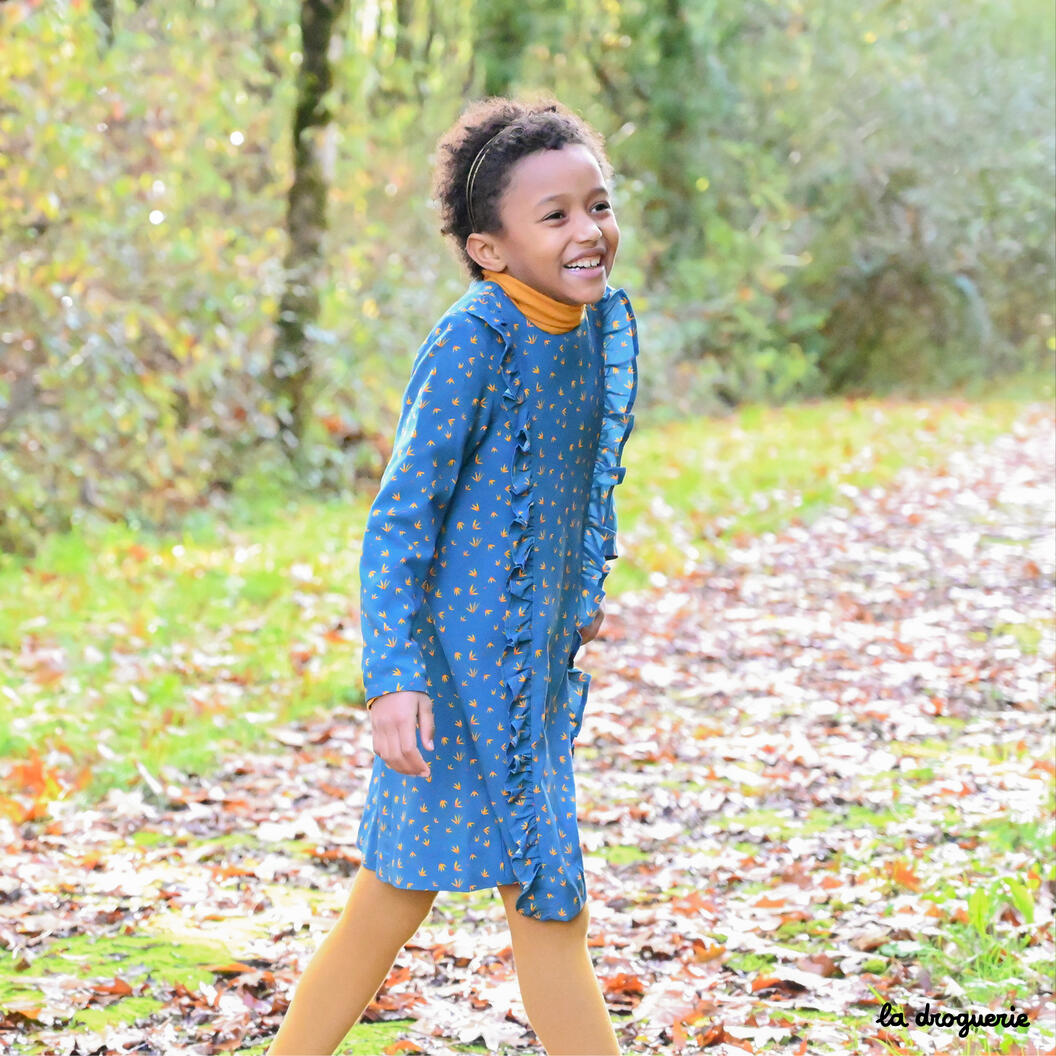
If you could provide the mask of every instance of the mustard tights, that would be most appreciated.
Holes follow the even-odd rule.
[[[305,969],[279,1031],[268,1050],[268,1056],[328,1056],[332,1054],[382,986],[398,954],[430,912],[437,892],[400,889],[381,881],[373,870],[360,866],[345,909]],[[497,885],[504,902],[520,991],[529,1021],[549,1056],[619,1056],[618,1044],[589,955],[586,941],[589,916],[586,906],[572,921],[541,921],[524,916],[514,908],[520,885]]]

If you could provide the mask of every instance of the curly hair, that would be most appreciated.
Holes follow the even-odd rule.
[[[440,210],[442,234],[451,238],[471,276],[482,279],[484,270],[465,251],[466,240],[473,230],[502,233],[499,203],[516,162],[529,154],[579,143],[591,150],[606,180],[611,180],[613,174],[602,136],[572,111],[550,96],[527,102],[501,97],[490,97],[470,104],[438,142],[432,194]],[[488,148],[472,181],[472,213],[477,225],[471,223],[466,180],[482,147],[501,132],[505,133]]]

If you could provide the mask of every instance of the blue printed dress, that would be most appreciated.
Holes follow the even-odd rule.
[[[433,753],[416,744],[431,767],[430,779],[398,773],[375,755],[357,841],[365,865],[393,887],[465,891],[519,882],[518,912],[539,920],[570,920],[587,902],[572,767],[573,740],[581,725],[590,676],[573,665],[584,628],[603,601],[608,563],[617,556],[613,488],[624,478],[621,453],[633,426],[638,352],[634,314],[624,290],[610,288],[572,332],[552,334],[532,324],[497,283],[477,279],[444,314],[416,354],[400,415],[394,448],[368,519],[360,564],[364,686],[368,698],[397,690],[425,692],[432,700],[435,726]]]

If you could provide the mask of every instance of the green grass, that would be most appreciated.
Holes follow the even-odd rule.
[[[598,849],[595,853],[602,857],[612,864],[619,865],[625,865],[649,861],[652,856],[637,846],[631,845],[608,845]]]
[[[912,808],[899,806],[886,810],[876,810],[851,803],[844,810],[836,811],[814,808],[798,819],[786,811],[765,808],[725,814],[713,820],[712,825],[719,830],[738,829],[757,830],[775,840],[824,832],[837,827],[847,830],[874,828],[882,831],[892,824],[896,825],[913,815]]]
[[[1009,637],[1025,653],[1029,655],[1036,655],[1042,640],[1047,632],[1051,636],[1053,627],[1056,627],[1056,620],[1051,620],[1043,624],[1021,623],[1000,623],[995,625],[992,630],[992,638]]]
[[[358,1024],[351,1029],[337,1050],[335,1056],[376,1056],[406,1033],[414,1030],[416,1021],[409,1019],[392,1020],[368,1024],[364,1023]],[[257,1045],[239,1048],[236,1052],[238,1056],[262,1056],[270,1042],[263,1042]],[[485,1046],[452,1044],[449,1046],[458,1052],[473,1053],[485,1053],[489,1051]]]
[[[912,944],[911,951],[895,951],[881,945],[879,953],[910,954],[919,965],[930,972],[951,973],[963,990],[968,1001],[981,1005],[1000,1000],[1008,990],[1022,985],[1024,968],[1023,959],[1031,944],[1031,936],[1002,926],[1002,915],[1014,909],[1028,927],[1035,924],[1035,903],[1041,878],[1003,875],[987,880],[977,879],[968,895],[967,919],[954,918],[944,925],[941,937],[928,937]],[[946,883],[926,895],[927,899],[941,905],[956,894],[952,884]]]
[[[230,959],[222,945],[173,941],[145,934],[126,935],[75,935],[53,939],[32,963],[28,970],[11,956],[0,956],[0,1009],[9,1001],[49,1004],[45,994],[34,981],[66,976],[82,979],[121,979],[135,990],[143,987],[144,993],[118,997],[106,1007],[79,1009],[67,1023],[70,1031],[87,1030],[94,1031],[143,1020],[162,1007],[164,1003],[149,996],[156,983],[180,983],[191,989],[214,980],[214,973],[201,966]],[[38,1051],[28,1042],[26,1051]]]
[[[264,744],[269,726],[362,703],[358,646],[343,630],[358,625],[358,560],[363,525],[371,495],[352,502],[285,506],[280,494],[269,488],[257,494],[239,494],[226,523],[196,511],[175,534],[153,535],[117,525],[89,526],[45,540],[30,562],[0,555],[0,688],[7,720],[0,728],[0,758],[25,758],[37,750],[48,762],[20,774],[21,783],[46,800],[75,785],[90,798],[142,781],[136,763],[163,780],[166,771],[208,772],[224,754]],[[938,460],[952,450],[1005,432],[1029,401],[1052,397],[1052,380],[1017,380],[976,399],[821,401],[779,408],[750,406],[727,418],[638,427],[625,453],[628,475],[618,494],[621,557],[606,583],[611,596],[642,586],[653,573],[676,574],[686,568],[686,556],[717,554],[747,534],[778,530],[846,499],[840,488],[883,485],[904,465]],[[1008,625],[994,630],[1035,647],[1045,628]]]

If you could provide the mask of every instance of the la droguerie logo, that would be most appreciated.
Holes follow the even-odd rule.
[[[939,1026],[944,1027],[958,1026],[958,1037],[966,1038],[970,1030],[976,1030],[981,1026],[1028,1027],[1030,1022],[1027,1013],[1023,1011],[1016,1013],[1014,1004],[1010,1006],[1009,1012],[994,1012],[978,1013],[965,1011],[953,1012],[938,1010],[932,1011],[930,1001],[920,1010],[913,1017],[914,1024],[919,1027]],[[902,1011],[892,1011],[893,1007],[889,1002],[885,1002],[876,1021],[882,1027],[904,1027],[908,1025]]]

